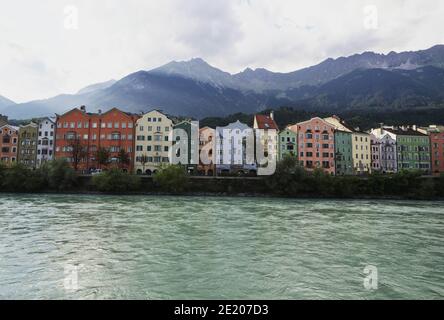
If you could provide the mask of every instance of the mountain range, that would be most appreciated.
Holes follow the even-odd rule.
[[[384,54],[369,52],[336,59],[329,58],[317,65],[289,73],[277,73],[262,69],[248,69],[236,74],[231,74],[210,65],[202,59],[198,58],[180,62],[174,61],[155,69],[135,72],[117,81],[113,80],[89,86],[80,90],[75,94],[63,94],[47,99],[18,104],[0,97],[0,112],[16,119],[35,117],[64,112],[79,105],[86,105],[90,111],[103,110],[116,107],[132,112],[143,112],[156,108],[173,115],[200,118],[211,116],[224,116],[238,112],[253,113],[269,108],[288,106],[301,109],[322,110],[379,110],[406,109],[428,107],[444,107],[444,45],[438,45],[426,50]]]

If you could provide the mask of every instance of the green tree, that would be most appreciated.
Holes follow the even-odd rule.
[[[46,181],[44,175],[42,175],[41,170],[30,170],[21,164],[14,164],[10,169],[6,170],[3,177],[1,181],[3,189],[7,191],[18,192],[31,192],[42,191],[47,187]]]
[[[117,156],[119,166],[122,170],[125,166],[129,166],[130,162],[130,157],[128,153],[122,148],[121,148]]]
[[[100,169],[102,166],[106,166],[109,164],[110,160],[111,154],[109,150],[103,147],[100,147],[96,152],[95,157]]]
[[[275,174],[271,176],[267,179],[267,184],[270,189],[275,193],[285,195],[296,195],[304,191],[305,191],[306,187],[307,173],[304,168],[300,166],[299,162],[296,158],[289,155],[285,155],[283,159],[277,163]]]
[[[77,136],[69,141],[71,142],[68,144],[68,148],[70,156],[72,160],[73,167],[75,171],[78,171],[78,167],[80,162],[88,155],[87,148],[81,141],[79,136],[75,135]]]
[[[49,187],[54,190],[59,191],[63,191],[71,189],[77,184],[77,176],[75,171],[69,164],[65,159],[57,159],[50,162],[44,164],[41,169],[44,173],[48,182]]]
[[[184,167],[179,165],[165,165],[160,167],[158,171],[154,177],[154,182],[161,187],[162,190],[168,192],[177,193],[184,192],[187,188],[189,181],[189,176]]]
[[[114,168],[108,171],[103,172],[93,177],[93,184],[99,191],[104,192],[112,192],[110,193],[125,192],[136,191],[140,189],[140,184],[141,182],[140,177],[136,176],[123,172],[119,169]]]

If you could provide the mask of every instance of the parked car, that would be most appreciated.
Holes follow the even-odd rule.
[[[103,170],[101,169],[95,169],[90,171],[91,175],[97,175],[103,172]]]

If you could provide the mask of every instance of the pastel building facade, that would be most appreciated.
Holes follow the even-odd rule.
[[[256,154],[256,162],[259,166],[259,164],[262,160],[257,158],[261,148],[263,152],[259,157],[263,158],[261,157],[272,159],[276,161],[278,157],[278,136],[279,130],[277,125],[274,119],[274,114],[272,111],[269,115],[254,115],[254,122],[253,126],[255,134],[256,140],[256,149],[258,154]],[[259,143],[261,147],[260,149],[257,148]]]
[[[335,166],[335,150],[334,141],[335,127],[323,119],[316,117],[307,121],[301,122],[297,124],[298,140],[298,147],[299,151],[298,156],[301,165],[305,167],[308,171],[317,168],[323,169],[324,171],[334,175],[336,171]]]
[[[87,173],[95,169],[106,169],[114,167],[118,167],[125,171],[133,172],[134,154],[135,124],[139,116],[121,111],[117,108],[113,108],[106,112],[90,113],[86,112],[86,108],[83,105],[80,109],[75,108],[62,115],[57,115],[56,124],[55,155],[56,160],[62,158],[67,160],[71,165],[79,171]],[[108,150],[110,155],[109,163],[104,165],[99,163],[97,155],[98,151],[102,148]],[[129,159],[129,163],[120,163],[119,155],[123,150]],[[77,157],[75,150],[83,150],[81,157]]]
[[[32,122],[19,128],[19,137],[18,158],[18,162],[23,165],[31,169],[36,168],[37,164],[37,145],[38,129],[38,125]]]
[[[372,142],[372,166],[379,166],[379,172],[384,173],[394,173],[398,172],[397,150],[396,139],[396,135],[387,131],[382,128],[381,128],[371,130]],[[376,152],[379,160],[373,159]],[[374,152],[373,147],[377,145]]]
[[[172,156],[173,136],[173,122],[169,117],[156,109],[145,114],[137,120],[136,127],[136,139],[135,162],[135,167],[136,173],[151,175],[156,173],[160,166],[170,164]]]
[[[354,173],[352,145],[352,134],[353,130],[345,124],[346,123],[336,116],[332,116],[324,119],[325,121],[334,126],[335,130],[334,139],[335,151],[335,155],[336,175],[351,175]]]
[[[37,163],[37,167],[39,167],[45,163],[54,159],[55,139],[55,128],[56,126],[54,118],[44,118],[38,122],[37,154],[36,158]]]
[[[434,175],[439,175],[444,172],[444,126],[431,125],[431,126],[417,129],[420,132],[429,135],[430,142],[431,164],[431,170]]]
[[[216,171],[216,162],[215,157],[216,153],[215,149],[216,145],[215,136],[216,138],[216,130],[212,128],[208,127],[204,127],[199,129],[199,162],[198,169],[199,175],[211,176],[215,175]]]
[[[335,155],[336,171],[336,175],[352,175],[354,172],[353,168],[352,137],[352,133],[347,131],[335,130]]]
[[[281,160],[286,156],[288,156],[293,157],[297,159],[298,154],[297,141],[298,139],[297,132],[292,131],[288,126],[287,128],[279,133],[278,138],[279,156],[279,160]]]
[[[17,162],[18,150],[18,132],[20,128],[6,124],[0,127],[0,162],[5,166],[9,167]]]
[[[364,132],[354,131],[352,135],[353,165],[355,174],[362,174],[371,173],[371,138],[369,134]]]
[[[238,121],[223,127],[216,127],[216,168],[217,174],[227,174],[231,173],[240,174],[252,173],[257,172],[257,167],[255,163],[254,130],[245,124]]]
[[[189,174],[193,174],[197,173],[197,169],[199,162],[198,158],[199,152],[199,122],[183,121],[173,126],[173,130],[174,134],[173,139],[173,151],[174,161],[178,164],[182,164]]]

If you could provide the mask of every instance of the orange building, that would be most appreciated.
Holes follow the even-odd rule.
[[[320,168],[333,175],[335,174],[335,140],[334,142],[335,127],[323,119],[316,117],[305,122],[297,123],[299,158],[301,165],[310,170],[317,168]]]
[[[18,132],[19,128],[7,124],[0,127],[0,161],[3,165],[7,166],[11,166],[13,164],[17,162],[18,148]]]
[[[58,115],[56,120],[55,159],[64,158],[71,163],[74,168],[85,173],[95,169],[105,169],[113,167],[119,167],[126,171],[132,172],[134,163],[135,129],[135,124],[139,116],[121,111],[116,107],[104,113],[87,113],[86,109],[83,105],[80,109],[76,108],[62,115]],[[108,164],[99,164],[97,157],[97,151],[103,148],[108,150],[110,155]],[[119,156],[123,149],[129,159],[128,163],[121,163]]]

